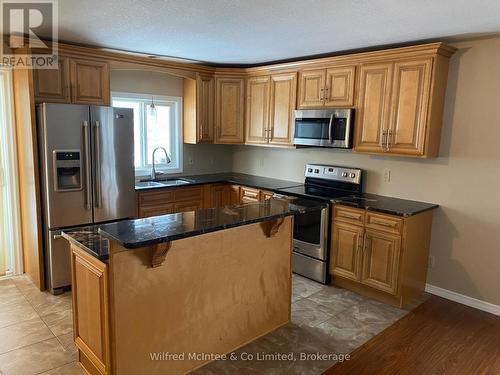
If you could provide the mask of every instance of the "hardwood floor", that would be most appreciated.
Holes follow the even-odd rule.
[[[441,298],[434,296],[400,320],[351,353],[351,360],[336,364],[323,374],[330,375],[349,374],[356,375],[375,375],[380,374],[389,375],[456,374],[464,375],[473,374],[500,374],[500,317]]]

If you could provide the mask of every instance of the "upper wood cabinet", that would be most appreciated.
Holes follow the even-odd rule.
[[[280,74],[262,76],[250,77],[247,82],[246,115],[246,143],[250,144],[291,145],[293,136],[293,112],[295,109],[297,82],[296,73],[284,73]]]
[[[214,115],[215,105],[215,79],[213,75],[197,74],[196,80],[184,78],[184,98],[183,109],[184,115],[183,119],[184,139],[184,143],[196,144],[197,143],[213,143],[215,138],[214,135],[214,123],[215,119]]]
[[[71,103],[71,90],[70,67],[69,57],[60,56],[58,60],[58,69],[33,69],[33,77],[35,101],[38,103],[46,102],[63,103]]]
[[[439,56],[389,61],[381,63],[362,64],[360,68],[360,84],[355,129],[354,152],[381,153],[391,155],[427,157],[437,156],[438,152],[441,129],[443,105],[447,75],[448,59]]]
[[[263,76],[261,77],[252,77],[247,80],[246,113],[246,143],[253,143],[264,144],[268,143],[269,119],[270,83],[270,76]]]
[[[59,56],[59,69],[34,70],[33,76],[34,82],[35,103],[48,102],[99,105],[110,105],[110,75],[108,62],[96,60],[76,59],[63,56]]]
[[[216,128],[216,143],[231,144],[235,144],[244,143],[244,121],[245,91],[244,93],[245,80],[243,77],[221,76],[216,76],[215,80],[216,92],[215,108]]]
[[[105,62],[89,60],[75,59],[71,59],[71,76],[72,86],[71,93],[73,103],[96,105],[110,105],[110,79],[109,64]]]
[[[344,107],[350,107],[354,105],[354,95],[356,66],[341,66],[322,69],[303,70],[299,72],[298,108]]]

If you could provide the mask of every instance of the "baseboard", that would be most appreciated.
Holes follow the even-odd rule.
[[[464,295],[445,289],[430,284],[426,284],[425,291],[431,294],[433,294],[465,305],[471,307],[500,316],[500,306],[477,299]]]

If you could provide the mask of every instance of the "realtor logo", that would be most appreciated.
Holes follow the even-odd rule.
[[[29,1],[15,0],[0,0],[0,13],[2,42],[0,52],[0,65],[17,68],[38,69],[57,69],[58,44],[57,11],[57,0],[33,0]],[[43,41],[50,40],[50,42]]]

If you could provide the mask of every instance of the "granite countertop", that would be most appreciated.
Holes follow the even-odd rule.
[[[171,177],[169,180],[178,178],[188,182],[180,185],[156,186],[136,187],[136,191],[141,191],[161,189],[178,188],[184,186],[189,186],[216,183],[229,183],[267,190],[276,191],[283,188],[301,185],[301,183],[297,182],[257,176],[239,173],[229,173],[222,173],[187,176]]]
[[[430,203],[416,201],[397,198],[382,196],[374,194],[364,193],[362,194],[352,195],[348,195],[344,197],[334,198],[334,203],[340,204],[371,211],[376,211],[389,214],[406,217],[412,216],[439,207],[439,205]]]
[[[100,260],[106,260],[109,256],[108,239],[115,241],[124,247],[131,249],[148,246],[226,229],[295,215],[312,210],[317,210],[326,207],[326,203],[312,200],[302,200],[291,201],[276,199],[271,199],[264,202],[250,203],[238,205],[206,209],[133,220],[126,220],[63,231],[63,237],[67,239]]]

